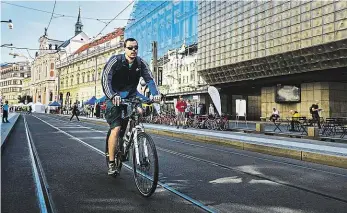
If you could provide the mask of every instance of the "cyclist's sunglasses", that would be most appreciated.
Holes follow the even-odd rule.
[[[138,46],[133,46],[135,47],[125,47],[129,50],[138,50]]]

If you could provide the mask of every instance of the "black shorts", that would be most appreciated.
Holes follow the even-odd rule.
[[[111,129],[116,128],[114,127],[122,126],[122,124],[124,119],[122,119],[122,107],[120,106],[115,106],[110,100],[106,100],[106,107],[105,114],[105,118]]]

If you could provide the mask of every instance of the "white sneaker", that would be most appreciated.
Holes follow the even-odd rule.
[[[108,167],[109,165],[108,171],[108,175],[114,175],[119,173],[116,167],[115,163],[109,163]]]

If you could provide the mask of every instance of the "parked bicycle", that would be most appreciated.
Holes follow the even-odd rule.
[[[133,173],[136,186],[142,196],[149,197],[155,192],[157,186],[159,169],[157,151],[152,138],[145,131],[143,126],[140,122],[139,116],[141,116],[137,111],[137,107],[141,105],[142,101],[138,98],[132,99],[123,99],[121,104],[123,119],[129,119],[123,138],[119,138],[115,159],[116,166],[120,173],[123,162],[129,160],[130,152],[131,151],[133,166]],[[105,153],[107,166],[109,162],[108,141],[111,130],[109,130],[107,136]]]

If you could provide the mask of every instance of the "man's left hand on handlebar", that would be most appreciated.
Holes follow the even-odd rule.
[[[156,102],[160,102],[161,100],[161,96],[159,95],[157,95],[153,97],[153,101]]]

